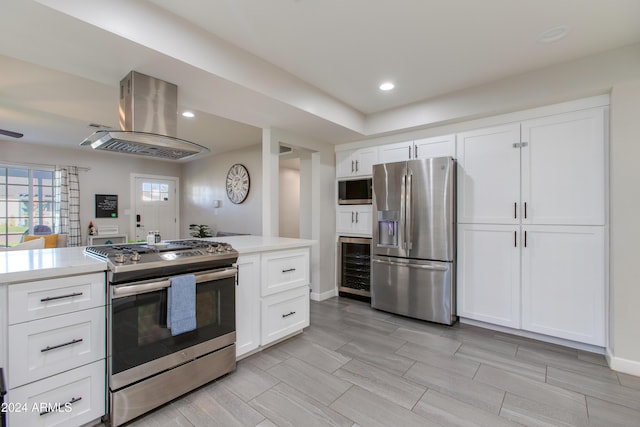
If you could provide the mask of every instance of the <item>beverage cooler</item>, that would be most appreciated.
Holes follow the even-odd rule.
[[[339,237],[338,242],[338,288],[340,296],[350,297],[354,297],[359,299],[370,300],[371,260],[371,238],[349,237]]]

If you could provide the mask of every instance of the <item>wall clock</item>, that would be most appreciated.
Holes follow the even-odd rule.
[[[228,198],[232,203],[237,204],[243,203],[248,194],[250,187],[250,179],[249,174],[245,166],[241,164],[235,164],[228,170],[226,181],[226,190]]]

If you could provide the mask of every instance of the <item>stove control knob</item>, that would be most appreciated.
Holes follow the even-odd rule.
[[[216,248],[212,245],[208,245],[207,249],[207,253],[214,253],[216,252]]]
[[[130,260],[134,262],[136,262],[140,260],[141,259],[141,255],[136,251],[133,251],[133,252],[130,257]]]
[[[114,261],[118,263],[124,263],[125,261],[125,257],[123,253],[121,252],[119,252],[114,255]]]

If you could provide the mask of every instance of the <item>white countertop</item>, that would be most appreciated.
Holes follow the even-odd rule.
[[[0,252],[0,283],[7,283],[46,279],[58,276],[84,274],[103,271],[107,269],[106,261],[101,261],[83,253],[83,247],[43,249]]]
[[[310,247],[318,242],[313,240],[276,237],[249,235],[240,235],[238,236],[224,236],[207,238],[202,240],[222,242],[228,243],[241,254],[246,254],[250,253],[277,250],[291,249],[295,248]]]
[[[101,261],[83,253],[84,247],[12,251],[0,252],[0,283],[11,283],[45,279],[59,276],[85,274],[107,270],[106,261]],[[247,235],[237,236],[215,237],[206,240],[226,242],[232,245],[240,254],[308,247],[313,245],[317,242],[313,240]]]

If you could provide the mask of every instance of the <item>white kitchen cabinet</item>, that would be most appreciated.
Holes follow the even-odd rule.
[[[458,313],[462,317],[604,347],[606,274],[606,248],[604,242],[606,215],[605,189],[606,167],[605,108],[594,108],[463,133],[457,136],[458,174]],[[506,252],[516,252],[517,264]],[[507,276],[517,278],[508,283]]]
[[[407,142],[402,142],[384,145],[379,147],[377,163],[390,163],[402,161],[406,161],[412,159],[413,151],[413,141],[405,141]]]
[[[526,215],[522,215],[523,224],[601,225],[605,224],[605,164],[606,154],[604,126],[605,109],[598,108],[556,115],[528,121],[522,123],[522,200],[526,205]]]
[[[9,283],[7,292],[8,312],[8,338],[12,343],[7,359],[7,368],[5,372],[9,389],[8,398],[11,402],[29,403],[28,413],[9,413],[9,425],[31,426],[52,425],[79,426],[105,415],[106,359],[106,344],[105,272],[75,275],[21,283]],[[41,415],[39,411],[32,411],[32,404],[43,405],[54,409]],[[64,411],[68,402],[70,411]]]
[[[23,409],[19,411],[15,410],[8,413],[8,425],[22,427],[67,426],[81,426],[96,420],[106,413],[105,401],[105,361],[103,359],[87,365],[11,390],[7,396],[9,402]]]
[[[84,311],[75,312],[49,318],[9,326],[8,338],[12,344],[9,350],[9,363],[10,369],[8,377],[9,388],[13,388],[105,358],[106,350],[104,336],[106,326],[105,321],[106,315],[104,306]]]
[[[268,296],[262,300],[262,344],[267,345],[309,326],[309,288],[306,286]]]
[[[338,234],[349,235],[355,235],[372,236],[372,205],[341,205],[336,208],[336,230]]]
[[[522,227],[526,237],[526,247],[523,235],[522,260],[522,329],[561,338],[599,346],[605,346],[605,285],[606,281],[603,261],[605,256],[604,231],[602,227],[529,225]]]
[[[371,176],[373,164],[377,163],[378,151],[376,147],[369,147],[360,149],[339,151],[336,152],[336,177],[339,178],[359,176]]]
[[[413,141],[414,149],[414,159],[442,157],[451,157],[456,158],[455,135],[444,135],[442,136],[425,138],[416,140]]]
[[[457,310],[459,316],[518,329],[520,325],[520,261],[519,226],[509,225],[459,224],[458,229],[457,279],[458,283],[458,299]]]
[[[261,292],[262,297],[272,295],[276,293],[308,285],[310,276],[309,267],[309,251],[307,248],[284,251],[271,252],[263,254],[261,264],[262,273]]]
[[[457,181],[458,207],[457,214],[459,223],[512,224],[519,224],[520,180],[520,149],[513,146],[520,143],[520,124],[511,124],[462,133],[457,136],[457,146],[458,174]]]
[[[440,157],[455,157],[455,135],[444,135],[444,136],[424,138],[416,140],[396,143],[383,145],[379,147],[377,163],[387,163],[417,159]]]
[[[260,288],[260,254],[251,254],[249,255],[240,255],[237,261],[238,275],[238,283],[236,287],[236,357],[240,357],[258,348],[260,344]]]
[[[13,324],[50,317],[105,305],[106,296],[105,289],[105,273],[95,273],[91,274],[57,278],[23,283],[9,287],[9,297],[11,304],[8,309],[9,319],[9,324]]]
[[[299,332],[309,324],[310,249],[306,247],[277,250],[270,250],[240,255],[237,262],[238,270],[238,283],[236,287],[236,358],[242,358],[262,349],[278,340]]]

